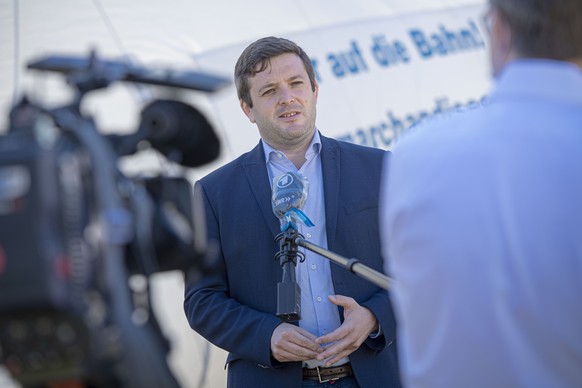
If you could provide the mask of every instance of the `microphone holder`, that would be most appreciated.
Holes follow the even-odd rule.
[[[301,291],[296,279],[295,269],[298,257],[301,263],[305,260],[305,256],[303,252],[298,251],[298,246],[295,242],[297,238],[304,238],[291,224],[285,231],[276,236],[275,241],[279,242],[280,250],[275,255],[274,259],[279,261],[282,267],[283,271],[282,281],[278,283],[277,288],[278,301],[277,302],[277,316],[286,322],[295,322],[301,320]]]
[[[295,269],[298,257],[301,263],[306,259],[304,253],[299,251],[297,247],[302,247],[322,256],[336,264],[341,266],[358,276],[386,290],[390,289],[393,279],[380,272],[373,269],[361,263],[355,258],[346,258],[305,240],[303,236],[291,225],[283,232],[277,235],[275,239],[280,245],[280,249],[275,255],[275,260],[279,260],[283,270],[282,281],[278,283],[277,288],[278,299],[277,304],[277,316],[286,322],[295,322],[301,320],[301,291],[296,279]]]
[[[373,269],[359,262],[359,260],[354,258],[349,259],[306,241],[301,234],[295,234],[293,237],[292,245],[300,246],[320,255],[341,266],[353,273],[378,286],[388,291],[393,281],[392,279],[384,274]]]

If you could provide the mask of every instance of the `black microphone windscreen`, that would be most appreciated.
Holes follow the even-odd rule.
[[[220,152],[220,142],[212,127],[204,115],[193,107],[180,101],[166,100],[155,100],[143,109],[140,130],[145,133],[145,139],[149,141],[152,146],[170,159],[186,167],[197,167],[210,162],[217,158]]]

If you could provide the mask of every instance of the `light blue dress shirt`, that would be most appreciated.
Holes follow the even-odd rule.
[[[420,126],[395,145],[389,167],[385,165],[381,203],[381,223],[387,269],[396,279],[392,295],[398,324],[399,358],[404,386],[412,387],[582,387],[582,70],[571,63],[545,60],[520,60],[509,63],[500,75],[486,105],[468,112],[435,118]]]
[[[328,295],[335,295],[329,260],[303,248],[299,248],[305,255],[305,262],[297,262],[296,271],[297,281],[301,290],[301,318],[299,326],[319,337],[333,331],[341,325],[338,308],[328,300]],[[308,181],[308,194],[303,211],[315,225],[311,228],[299,223],[299,231],[308,241],[321,247],[327,249],[324,193],[320,153],[321,147],[319,132],[315,129],[315,133],[306,153],[306,160],[299,170],[283,153],[273,148],[262,139],[269,178],[272,186],[273,179],[290,171],[302,174]],[[313,360],[306,363],[308,367],[312,368],[325,362]],[[340,365],[348,362],[348,358],[343,358],[333,365]]]

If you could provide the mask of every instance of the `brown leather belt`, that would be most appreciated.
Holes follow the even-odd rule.
[[[349,363],[334,367],[318,367],[311,369],[303,368],[303,380],[315,380],[321,383],[339,379],[345,377],[353,376],[353,371],[351,365]]]

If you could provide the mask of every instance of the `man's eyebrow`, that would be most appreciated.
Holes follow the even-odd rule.
[[[287,81],[293,81],[298,79],[303,80],[304,78],[304,76],[300,74],[299,74],[292,76],[287,79]]]
[[[264,85],[258,89],[258,93],[262,93],[265,90],[274,87],[276,87],[277,83],[275,82],[271,82]],[[286,79],[286,82],[292,82],[296,80],[304,80],[305,77],[304,76],[300,74],[296,74]]]
[[[270,83],[268,83],[259,88],[258,92],[261,93],[266,89],[268,89],[274,87],[276,84],[272,82]]]

